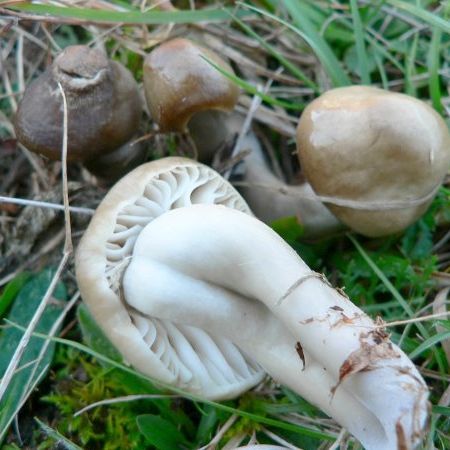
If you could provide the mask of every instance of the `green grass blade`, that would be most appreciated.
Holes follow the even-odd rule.
[[[151,414],[145,414],[137,417],[136,419],[137,425],[140,431],[145,437],[149,444],[150,444],[159,450],[171,450],[184,447],[187,443],[186,439],[179,429],[174,424],[159,416]]]
[[[10,10],[30,13],[41,16],[82,20],[96,23],[145,24],[191,23],[200,22],[206,22],[229,21],[229,10],[222,8],[178,11],[161,11],[153,10],[145,12],[137,11],[114,11],[84,8],[62,7],[52,5],[36,4],[31,4],[27,2],[8,6]],[[237,11],[236,15],[246,15],[245,11]]]
[[[253,421],[302,435],[329,441],[334,441],[336,437],[324,432],[307,427],[261,416],[256,414],[234,408],[230,406],[201,398],[177,388],[164,384],[138,372],[127,366],[108,357],[101,354],[78,342],[61,338],[53,337],[40,333],[33,333],[34,337],[42,339],[50,339],[50,341],[74,348],[120,370],[143,379],[161,388],[183,396],[193,401],[210,405],[220,410],[253,420]],[[7,321],[10,325],[25,332],[25,328],[13,322]]]
[[[450,331],[446,331],[446,332],[435,334],[437,335],[432,336],[423,342],[409,354],[410,359],[414,359],[417,357],[426,350],[431,349],[437,344],[447,339],[450,339]]]
[[[389,90],[388,78],[383,64],[383,60],[379,53],[375,50],[374,56],[380,76],[382,84],[382,87],[387,90]]]
[[[394,298],[404,310],[409,317],[411,318],[415,317],[412,309],[400,293],[360,245],[354,237],[349,234],[346,235],[369,266],[374,272],[389,291]],[[437,348],[432,348],[438,365],[441,372],[445,374],[445,364]],[[422,323],[416,321],[415,325],[425,339],[430,339],[430,334]]]
[[[285,21],[274,15],[253,6],[239,2],[240,5],[246,8],[271,19],[283,25],[301,37],[312,49],[324,67],[332,82],[335,87],[350,85],[351,81],[341,66],[339,62],[326,42],[319,34],[311,24],[307,18],[297,11],[296,7],[292,4],[292,10],[291,14],[295,22],[300,21],[297,25],[301,27],[303,23],[306,27],[303,32],[297,27]],[[286,0],[285,5],[289,8],[292,2],[290,0]]]
[[[24,272],[18,275],[7,284],[0,295],[0,318],[2,318],[28,279],[30,275]]]
[[[58,448],[63,448],[66,450],[84,450],[78,446],[58,432],[38,419],[39,418],[34,418],[34,419],[45,434],[56,442]]]
[[[348,237],[355,247],[360,254],[369,266],[374,272],[389,291],[395,299],[401,306],[410,318],[414,318],[414,313],[410,306],[399,292],[391,282],[379,268],[375,263],[365,251],[354,237],[349,234],[348,233]],[[417,325],[420,329],[421,332],[427,335],[426,331],[422,325],[419,322]]]
[[[319,93],[319,87],[296,66],[280,54],[274,47],[269,44],[263,39],[250,27],[246,23],[241,20],[235,15],[230,13],[230,15],[237,24],[250,36],[257,40],[262,47],[264,48],[276,59],[288,70],[295,76],[300,80],[302,80],[306,85],[312,89],[317,93]]]
[[[279,100],[258,90],[254,85],[244,80],[230,72],[226,71],[221,67],[216,64],[211,60],[202,55],[205,60],[226,77],[232,81],[241,88],[247,92],[257,96],[267,103],[273,105],[282,107],[286,109],[295,110],[302,110],[305,105],[299,103],[295,103]]]
[[[450,407],[448,407],[437,405],[433,405],[432,410],[433,413],[436,414],[444,415],[450,417]]]
[[[350,4],[353,23],[355,37],[356,51],[358,59],[360,72],[361,76],[361,80],[363,84],[370,85],[371,83],[370,73],[368,67],[368,58],[365,46],[365,41],[363,28],[356,0],[350,0]]]
[[[412,44],[407,56],[405,70],[405,93],[412,96],[417,96],[417,91],[412,79],[416,72],[415,69],[415,63],[417,52],[417,47],[419,39],[419,35],[417,32],[414,36]]]
[[[45,341],[32,337],[28,343],[20,361],[20,370],[16,370],[6,389],[5,394],[0,402],[0,444],[5,435],[17,412],[31,390],[40,382],[52,359],[54,348],[53,344],[45,348]],[[16,298],[8,316],[18,322],[22,327],[26,327],[31,319],[37,306],[45,293],[52,278],[53,274],[51,270],[46,270],[28,281],[23,287]],[[9,327],[1,331],[0,338],[0,379],[4,374],[23,334],[17,328]],[[57,304],[52,304],[47,307],[38,324],[37,329],[44,333],[49,333],[64,306],[64,301],[66,297],[66,292],[63,285],[59,284],[54,294],[55,298],[61,301]]]
[[[285,0],[284,4],[297,27],[304,32],[308,39],[307,41],[311,46],[332,80],[335,87],[348,85],[352,83],[342,68],[339,61],[326,41],[318,32],[309,19],[308,15],[308,11],[304,6],[301,1],[295,0]]]
[[[414,313],[410,306],[400,293],[365,251],[354,237],[347,233],[347,236],[370,267],[389,291],[394,298],[400,305],[409,317],[414,318]],[[439,367],[440,372],[445,373],[446,369],[445,363],[437,348],[430,348],[433,352]],[[415,325],[422,335],[426,340],[430,339],[430,335],[422,323],[416,321]]]
[[[367,39],[370,44],[374,47],[376,51],[380,53],[383,57],[391,62],[393,66],[395,66],[402,74],[406,73],[404,68],[398,60],[388,51],[374,39],[367,35]]]
[[[450,22],[434,14],[419,6],[399,0],[386,0],[386,2],[399,9],[403,10],[420,19],[432,26],[438,28],[446,33],[450,33]]]
[[[433,31],[430,47],[428,62],[428,66],[430,75],[429,82],[429,90],[432,101],[433,106],[438,112],[442,114],[444,110],[441,100],[441,93],[439,72],[440,64],[440,52],[442,37],[442,31],[436,27]]]

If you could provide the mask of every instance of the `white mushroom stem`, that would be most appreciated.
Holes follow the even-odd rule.
[[[273,174],[264,159],[260,145],[255,136],[249,136],[248,140],[251,145],[252,152],[245,158],[245,166],[244,183],[239,189],[241,193],[257,217],[267,223],[285,217],[295,216],[300,224],[304,227],[304,237],[317,237],[331,234],[343,229],[343,226],[318,198],[309,184],[305,182],[298,185],[288,185]]]
[[[277,380],[285,384],[324,410],[356,436],[367,449],[379,450],[410,449],[418,444],[427,416],[427,387],[412,363],[400,349],[390,342],[386,334],[378,329],[372,320],[343,295],[328,285],[322,277],[314,273],[282,239],[268,227],[250,216],[225,207],[209,205],[195,205],[190,207],[172,210],[154,220],[143,229],[136,241],[131,261],[125,272],[123,285],[126,302],[143,314],[197,327],[230,339],[257,361]]]
[[[251,130],[245,136],[240,146],[239,151],[249,152],[245,158],[244,181],[236,184],[254,214],[260,219],[267,223],[282,218],[295,216],[304,229],[304,237],[315,238],[332,234],[344,229],[343,225],[317,197],[309,183],[305,182],[297,185],[288,185],[273,174],[263,156],[260,142]],[[211,162],[220,151],[233,144],[233,140],[240,134],[244,118],[241,114],[207,110],[198,113],[193,116],[188,125],[189,132],[196,146],[199,160],[205,162]]]

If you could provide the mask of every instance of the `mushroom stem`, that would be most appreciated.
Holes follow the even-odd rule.
[[[285,217],[295,216],[304,229],[304,236],[310,238],[333,234],[343,229],[343,226],[316,196],[308,182],[297,185],[288,185],[273,174],[265,161],[260,144],[255,137],[251,152],[245,160],[244,184],[239,190],[257,217],[267,223]]]
[[[198,159],[205,163],[211,163],[219,152],[225,149],[232,144],[234,139],[238,136],[244,119],[240,114],[218,111],[209,110],[200,112],[194,115],[188,124],[188,130],[192,139],[195,143],[198,153]]]
[[[257,361],[276,379],[286,384],[323,409],[352,432],[367,449],[386,450],[414,448],[418,443],[427,418],[427,388],[416,368],[402,351],[388,340],[388,336],[343,294],[333,289],[321,275],[314,273],[276,233],[254,218],[238,211],[214,205],[194,205],[169,211],[144,227],[136,241],[131,261],[125,272],[123,283],[125,300],[135,309],[146,315],[197,326],[212,333],[228,337]],[[147,283],[150,278],[152,282],[151,289]]]

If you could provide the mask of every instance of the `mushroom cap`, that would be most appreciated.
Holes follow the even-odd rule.
[[[232,67],[210,50],[187,39],[181,38],[176,38],[160,45],[145,58],[144,65],[144,87],[147,103],[152,117],[163,132],[172,131],[179,131],[184,132],[190,119],[195,113],[210,109],[228,111],[233,110],[239,95],[239,88],[234,84],[207,61],[209,60],[227,72],[233,72]]]
[[[63,131],[63,101],[57,83],[60,82],[67,98],[68,122],[68,161],[83,161],[110,152],[124,144],[138,131],[142,107],[137,85],[130,72],[120,64],[109,60],[98,50],[78,45],[68,47],[56,57],[52,65],[28,86],[19,105],[14,124],[18,140],[28,149],[54,160],[60,160],[61,154]]]
[[[252,359],[243,354],[229,341],[222,340],[217,344],[217,339],[200,329],[191,326],[187,331],[170,322],[141,315],[126,305],[122,298],[120,286],[124,272],[130,261],[136,239],[145,226],[169,210],[200,203],[222,205],[250,214],[248,207],[232,186],[211,169],[190,159],[172,157],[154,161],[140,166],[125,176],[111,189],[98,208],[79,245],[76,256],[76,272],[78,284],[83,300],[107,336],[130,364],[143,373],[164,383],[176,386],[207,398],[228,398],[236,396],[261,381],[265,373]],[[240,354],[239,361],[245,361],[244,370],[235,370],[230,362],[232,377],[230,382],[224,383],[211,375],[209,384],[205,385],[198,381],[201,377],[182,363],[173,343],[185,339],[190,340],[189,335],[195,335],[192,339],[202,338],[208,341],[213,340],[219,349],[225,347],[229,350],[228,354]],[[209,353],[198,357],[198,371],[203,374],[208,371],[209,358],[229,361],[229,356]],[[190,341],[190,345],[195,348],[195,341]]]
[[[96,85],[101,81],[108,77],[109,63],[107,56],[101,51],[82,45],[74,45],[66,48],[59,54],[56,57],[51,67],[55,81],[59,82],[65,87],[71,90],[84,90]]]
[[[373,87],[354,86],[329,90],[307,106],[300,119],[297,130],[297,141],[300,161],[306,177],[318,196],[331,197],[327,205],[342,222],[358,232],[372,237],[385,235],[401,231],[420,217],[430,204],[450,165],[450,136],[445,122],[433,109],[423,102],[407,95],[389,92]],[[346,206],[333,205],[333,201],[346,200]]]

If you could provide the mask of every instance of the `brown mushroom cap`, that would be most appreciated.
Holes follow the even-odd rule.
[[[403,94],[393,93],[372,87],[354,86],[330,90],[308,105],[301,117],[297,130],[297,141],[301,165],[308,180],[318,196],[331,197],[327,205],[342,222],[357,231],[368,236],[381,236],[401,231],[420,217],[430,204],[450,165],[450,136],[445,122],[433,109],[423,102]],[[348,201],[344,207],[336,205],[340,200]]]
[[[177,38],[164,43],[151,52],[144,60],[144,90],[151,115],[162,131],[179,131],[184,132],[190,119],[195,113],[211,109],[228,111],[232,110],[237,101],[239,90],[233,83],[207,61],[208,59],[227,72],[233,72],[232,68],[212,51],[187,39]]]
[[[109,61],[103,53],[85,46],[69,46],[56,58],[51,66],[27,87],[15,117],[15,129],[18,140],[30,150],[58,161],[61,156],[63,129],[63,104],[57,83],[60,82],[67,98],[68,118],[68,161],[82,161],[110,152],[119,147],[131,138],[138,128],[142,108],[137,85],[129,71],[121,65],[113,61]]]

